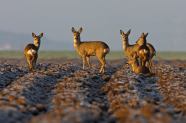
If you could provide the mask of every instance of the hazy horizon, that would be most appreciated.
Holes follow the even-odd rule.
[[[186,18],[186,1],[184,0],[174,1],[176,0],[166,0],[162,1],[158,0],[154,1],[142,0],[139,1],[135,0],[128,1],[116,0],[100,0],[102,1],[94,0],[77,0],[79,1],[71,0],[66,1],[56,0],[51,1],[49,0],[34,0],[30,1],[18,0],[9,0],[5,1],[3,0],[0,5],[0,12],[1,18],[0,29],[1,31],[10,32],[14,33],[31,35],[32,32],[36,33],[37,35],[43,32],[45,37],[51,41],[56,41],[62,44],[63,42],[70,43],[69,47],[73,50],[73,35],[70,28],[74,27],[77,31],[81,26],[83,29],[81,36],[81,41],[89,41],[100,40],[106,42],[109,46],[111,50],[123,50],[122,43],[122,37],[120,34],[120,28],[126,33],[131,28],[131,33],[129,36],[129,43],[133,45],[140,36],[142,32],[146,33],[148,32],[147,42],[153,44],[156,50],[163,51],[186,51],[186,24],[185,26]],[[29,39],[29,43],[33,41]],[[25,41],[26,39],[20,39]],[[45,42],[43,40],[42,44]]]

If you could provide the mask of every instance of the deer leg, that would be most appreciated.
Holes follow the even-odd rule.
[[[31,67],[30,59],[27,59],[28,65],[28,70],[30,73]]]
[[[148,59],[145,64],[145,65],[151,72],[150,68],[151,70],[150,66],[150,63]]]
[[[33,58],[32,62],[33,66],[33,70],[35,70],[36,63],[37,59],[37,54],[36,54],[32,56],[34,57]]]
[[[149,60],[149,66],[148,67],[151,73],[151,65],[152,67],[151,57]]]
[[[34,69],[33,68],[33,64],[34,60],[32,58],[31,63],[31,68],[32,72]]]
[[[147,67],[149,67],[149,61],[147,61],[145,65]]]
[[[34,64],[33,62],[34,66],[34,69],[36,69],[36,64],[38,56],[37,52],[34,56]]]
[[[82,56],[83,58],[83,69],[85,69],[85,64],[86,56]]]
[[[31,60],[31,58],[28,54],[26,57],[28,64],[28,72],[32,71],[31,70],[31,62],[30,64]]]
[[[141,66],[144,66],[144,60],[142,60],[142,62]]]
[[[104,74],[105,64],[105,57],[100,57],[99,59],[102,64],[102,66],[99,73],[103,72]]]
[[[142,66],[145,66],[147,62],[147,58],[144,57],[144,59],[142,59]]]
[[[35,71],[36,67],[36,58],[33,62],[33,68]]]
[[[139,57],[140,66],[142,66],[142,59],[143,58]]]
[[[90,56],[85,57],[87,58],[88,66],[89,64],[89,69],[91,69],[90,60]]]
[[[145,66],[148,60],[149,60],[147,56],[144,56],[142,60],[142,66]]]

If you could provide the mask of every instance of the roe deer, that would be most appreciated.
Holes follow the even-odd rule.
[[[149,62],[150,52],[149,48],[145,45],[141,45],[138,50],[139,51],[137,51],[139,56],[140,66],[145,66],[146,62],[150,63]],[[149,67],[150,67],[150,66],[149,65]],[[150,68],[149,69],[150,71]]]
[[[137,57],[139,57],[138,50],[140,46],[141,45],[136,44],[132,45],[129,45],[128,39],[128,35],[129,35],[131,30],[130,30],[125,34],[121,29],[120,32],[121,36],[122,34],[123,40],[123,48],[126,56],[130,59],[131,59],[131,54],[134,54],[132,53],[137,52]],[[147,61],[150,70],[151,68],[151,60],[155,53],[156,53],[155,50],[151,44],[147,43],[147,46],[151,48],[149,48],[150,50],[150,54],[149,61]],[[149,34],[147,34],[142,36],[137,40],[143,40],[141,41],[145,40],[146,43],[146,36]],[[152,53],[151,55],[151,51],[152,49]]]
[[[152,46],[151,44],[146,42],[146,38],[148,35],[148,33],[144,34],[143,32],[141,36],[136,42],[137,44],[141,46],[142,45],[146,44],[150,51],[150,55],[148,63],[147,61],[148,65],[147,65],[151,71],[152,64],[152,60],[153,56],[157,55],[156,54],[156,51],[154,47],[153,48],[153,44]]]
[[[137,52],[133,52],[135,53],[131,54],[132,59],[129,59],[127,63],[128,65],[129,63],[132,67],[132,70],[137,73],[141,73],[145,74],[150,73],[149,69],[145,66],[139,66],[139,63],[137,59]]]
[[[107,53],[109,53],[110,50],[107,44],[103,42],[99,41],[82,42],[81,43],[80,35],[82,31],[82,28],[81,28],[77,31],[76,31],[73,26],[72,28],[72,32],[74,36],[73,35],[74,42],[74,46],[78,53],[78,54],[82,56],[83,60],[83,70],[85,67],[85,60],[87,57],[87,61],[90,69],[91,69],[90,60],[90,56],[97,56],[100,61],[102,64],[102,66],[100,70],[100,74],[102,71],[104,74],[105,66],[105,57]]]
[[[134,52],[138,52],[136,51],[138,50],[140,46],[136,44],[134,45],[129,45],[128,38],[129,35],[131,30],[130,30],[125,34],[121,29],[120,32],[121,36],[122,34],[123,40],[123,48],[126,56],[130,59],[132,58],[131,56]],[[138,54],[137,55],[138,57]]]
[[[42,33],[38,36],[37,36],[33,33],[32,32],[32,36],[34,39],[34,44],[29,44],[25,47],[24,52],[24,54],[26,58],[29,65],[29,71],[31,71],[35,69],[36,62],[38,57],[38,52],[40,45],[40,40],[43,35],[43,33]]]

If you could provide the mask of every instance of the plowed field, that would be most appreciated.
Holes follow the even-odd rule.
[[[174,122],[178,122],[182,123],[186,121],[186,61],[172,60],[174,61],[153,61],[153,75],[135,74],[130,67],[125,65],[127,59],[119,60],[107,60],[106,70],[105,74],[99,74],[100,64],[98,60],[91,60],[92,67],[91,71],[86,64],[86,69],[82,71],[82,60],[74,59],[40,59],[37,63],[36,71],[28,73],[26,59],[0,59],[0,123],[20,123],[24,122],[33,123],[62,123],[60,122],[69,123],[87,123],[108,122],[112,123],[119,122],[123,123],[125,122],[130,123],[134,122],[145,123],[150,122],[155,123]]]

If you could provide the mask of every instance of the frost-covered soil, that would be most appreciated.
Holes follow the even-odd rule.
[[[110,123],[119,122],[130,122],[128,123],[137,122],[142,123],[153,122],[151,123],[178,122],[182,123],[186,121],[186,61],[153,61],[153,75],[149,76],[141,74],[137,74],[132,71],[130,66],[125,66],[126,60],[107,60],[106,72],[104,75],[98,73],[100,66],[99,61],[95,60],[92,60],[92,70],[87,69],[82,70],[82,61],[75,59],[62,59],[40,60],[38,61],[36,71],[32,73],[27,73],[27,64],[25,59],[0,59],[0,122],[5,123],[19,123],[23,122],[34,123],[81,123],[79,122],[87,123],[106,122]]]

